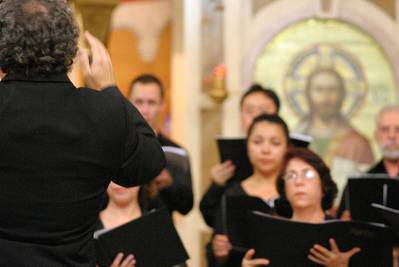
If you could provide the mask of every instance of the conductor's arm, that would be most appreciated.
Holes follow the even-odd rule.
[[[120,169],[117,175],[114,179],[115,182],[123,186],[133,186],[145,183],[151,180],[159,174],[165,166],[166,163],[163,151],[153,131],[135,107],[126,100],[124,99],[126,114],[126,120],[127,132],[124,156],[124,160]]]
[[[120,98],[124,106],[125,136],[123,151],[121,157],[122,159],[120,168],[114,178],[116,183],[126,187],[142,184],[152,179],[158,175],[165,166],[165,161],[164,154],[157,140],[153,131],[135,107],[123,97]],[[83,74],[86,83],[90,88],[101,91],[105,88],[111,88],[111,92],[119,93],[115,86],[115,79],[111,60],[108,52],[104,45],[96,38],[86,31],[85,37],[91,47],[92,55],[92,61],[90,64],[87,51],[83,50],[78,51]]]

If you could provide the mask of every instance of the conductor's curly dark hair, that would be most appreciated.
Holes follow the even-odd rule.
[[[61,0],[2,0],[0,3],[0,68],[7,74],[14,74],[23,75],[27,77],[46,76],[53,74],[66,73],[69,69],[77,52],[77,43],[79,34],[79,30],[65,1]]]

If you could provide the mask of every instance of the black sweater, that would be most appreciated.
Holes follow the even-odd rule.
[[[101,92],[85,88],[76,89],[64,73],[44,78],[30,78],[7,75],[0,83],[0,176],[0,213],[2,217],[0,221],[0,266],[74,266],[83,267],[94,266],[92,237],[94,228],[105,191],[111,179],[120,185],[131,186],[147,182],[158,174],[165,165],[164,156],[152,130],[139,113],[114,87]]]

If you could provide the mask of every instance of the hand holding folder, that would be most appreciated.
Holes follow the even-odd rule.
[[[121,226],[111,229],[105,229],[97,231],[94,235],[96,252],[97,258],[97,262],[100,267],[109,267],[117,254],[121,252],[125,255],[133,254],[136,260],[136,267],[170,267],[184,262],[188,259],[188,255],[175,229],[169,214],[166,209],[159,209]]]
[[[260,258],[258,258],[254,259],[253,257],[255,254],[255,250],[253,249],[251,249],[247,251],[242,261],[242,266],[240,267],[252,267],[261,266],[265,266],[269,265],[270,261],[266,259]]]
[[[353,255],[350,261],[350,266],[361,267],[369,267],[382,266],[387,267],[392,266],[392,232],[387,227],[377,224],[358,222],[328,221],[318,224],[305,223],[282,219],[258,212],[253,212],[250,216],[247,227],[243,231],[248,231],[248,243],[256,250],[255,258],[264,258],[270,261],[269,266],[294,266],[299,267],[320,266],[307,258],[310,251],[315,248],[315,244],[318,244],[316,251],[324,251],[320,247],[335,249],[330,238],[333,238],[341,252],[348,252]],[[357,253],[356,247],[360,248],[361,252]]]
[[[334,267],[344,267],[348,266],[351,257],[356,253],[360,252],[360,248],[354,248],[349,251],[345,252],[340,251],[334,239],[330,239],[331,250],[317,244],[312,248],[310,249],[310,253],[308,257],[310,260],[323,266]],[[252,258],[255,254],[255,250],[250,248],[246,253],[242,261],[241,267],[250,267],[265,266],[269,266],[270,262],[268,259],[260,258]]]
[[[248,157],[246,143],[247,143],[245,138],[227,138],[217,137],[217,143],[221,162],[231,161],[235,168],[233,177],[229,180],[236,181],[241,181],[253,174],[253,169]]]
[[[307,258],[314,262],[324,266],[338,267],[345,266],[349,266],[349,263],[352,256],[361,251],[359,247],[355,247],[347,251],[341,251],[336,242],[333,238],[329,238],[330,249],[329,249],[318,244],[316,244],[310,249],[310,253]]]
[[[241,196],[224,196],[222,200],[222,232],[228,236],[233,246],[232,249],[242,253],[244,253],[250,248],[246,242],[247,238],[247,232],[242,230],[245,229],[248,222],[249,214],[253,211],[259,211],[265,213],[274,214],[274,209],[269,206],[266,202],[259,198],[250,196],[243,195]]]

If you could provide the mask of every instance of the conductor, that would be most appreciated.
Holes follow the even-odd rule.
[[[128,187],[141,184],[156,176],[165,167],[164,156],[153,132],[136,109],[124,98],[114,86],[115,82],[109,55],[103,45],[87,32],[86,37],[92,49],[92,63],[90,64],[85,52],[80,53],[85,79],[92,89],[75,87],[66,76],[77,52],[77,42],[79,31],[65,1],[43,0],[2,0],[0,4],[0,69],[5,75],[0,84],[0,266],[73,266],[82,267],[95,265],[93,253],[92,235],[104,194],[111,179],[117,184]]]

